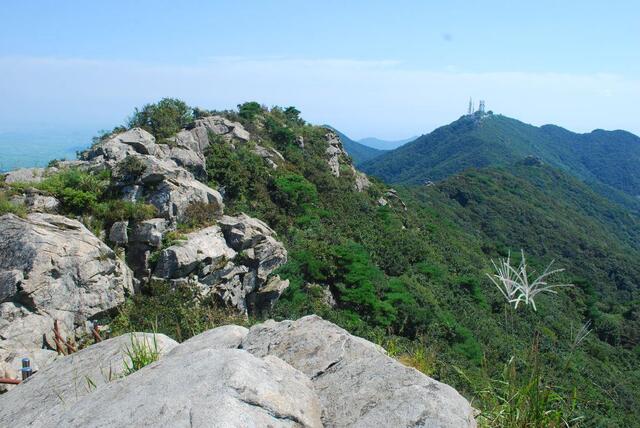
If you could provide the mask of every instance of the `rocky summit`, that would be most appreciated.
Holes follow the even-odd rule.
[[[58,358],[0,399],[0,426],[87,427],[153,426],[162,427],[195,426],[244,427],[440,427],[455,428],[476,427],[472,406],[453,389],[395,361],[379,346],[350,334],[335,325],[316,316],[307,316],[296,321],[266,322],[249,328],[229,325],[207,331],[180,344],[162,335],[137,333],[118,337],[88,347],[75,354]],[[129,350],[137,343],[145,343],[157,350],[159,360],[129,375],[123,368],[130,364]]]

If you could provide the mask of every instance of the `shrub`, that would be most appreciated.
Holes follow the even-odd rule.
[[[156,207],[149,204],[137,202],[132,202],[118,199],[116,200],[111,200],[98,204],[95,209],[95,214],[108,224],[111,224],[118,221],[126,221],[137,222],[153,218],[157,215],[158,212]]]
[[[116,172],[118,176],[134,181],[142,175],[146,171],[146,166],[142,160],[135,156],[128,155],[116,165]]]
[[[238,114],[241,118],[251,122],[258,114],[263,113],[263,109],[259,103],[253,101],[251,102],[247,102],[238,105]]]
[[[275,191],[273,193],[273,200],[292,214],[302,214],[313,204],[318,203],[318,193],[315,185],[299,174],[291,173],[287,173],[279,177],[274,180]]]
[[[271,117],[268,117],[265,123],[266,128],[269,136],[275,144],[277,148],[284,151],[291,145],[294,144],[296,137],[294,131],[279,121]]]
[[[8,199],[5,193],[0,192],[0,216],[9,213],[15,214],[16,215],[22,217],[26,216],[27,212],[26,208],[22,205],[15,204]]]
[[[215,205],[202,202],[193,202],[185,208],[184,219],[178,226],[180,230],[186,230],[213,225],[215,221],[217,214],[216,206]]]
[[[183,341],[202,332],[220,325],[230,324],[247,325],[247,320],[233,312],[220,308],[209,298],[203,296],[200,289],[194,285],[186,285],[175,288],[163,281],[152,281],[143,292],[135,295],[120,307],[118,315],[110,322],[113,335],[123,334],[134,331],[151,331],[164,334],[178,341]]]
[[[194,120],[193,109],[184,102],[180,100],[172,98],[164,98],[157,103],[144,105],[141,110],[137,109],[127,123],[130,128],[137,127],[141,127],[154,135],[160,142],[174,135],[182,129],[188,126]]]

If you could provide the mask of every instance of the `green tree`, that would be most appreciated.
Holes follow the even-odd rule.
[[[130,128],[136,127],[140,127],[148,131],[161,141],[172,136],[187,126],[193,121],[194,117],[193,109],[184,102],[180,100],[172,98],[164,98],[157,103],[153,104],[147,104],[141,109],[136,109],[134,113],[127,123]]]

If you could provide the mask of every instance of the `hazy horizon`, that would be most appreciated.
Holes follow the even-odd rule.
[[[535,125],[556,124],[578,133],[596,129],[624,129],[640,135],[636,100],[640,98],[640,58],[631,54],[640,44],[640,32],[635,19],[640,13],[640,3],[618,2],[615,7],[594,1],[576,3],[543,1],[525,5],[499,1],[476,3],[454,1],[446,4],[355,2],[345,5],[338,2],[247,2],[241,7],[233,2],[202,3],[190,1],[172,3],[114,1],[107,4],[32,2],[7,2],[0,6],[5,21],[0,29],[0,131],[42,126],[66,129],[106,128],[122,123],[135,107],[167,97],[178,97],[195,106],[213,109],[229,109],[250,99],[269,105],[295,105],[311,123],[329,123],[356,140],[368,137],[397,140],[428,132],[459,117],[466,109],[469,97],[486,100],[488,109]]]

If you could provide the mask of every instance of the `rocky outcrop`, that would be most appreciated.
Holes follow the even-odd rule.
[[[36,365],[51,357],[43,348],[53,349],[51,336],[54,320],[59,320],[62,336],[72,338],[85,332],[87,320],[105,313],[123,302],[126,295],[133,292],[134,286],[132,273],[122,260],[116,257],[115,253],[83,226],[80,222],[57,215],[36,213],[23,218],[10,214],[0,217],[0,371],[18,369],[20,357],[32,354]]]
[[[197,180],[193,173],[179,165],[176,160],[182,165],[204,173],[204,159],[201,153],[197,153],[187,148],[163,146],[155,143],[155,137],[140,128],[134,128],[97,144],[82,154],[82,158],[97,169],[104,167],[111,169],[116,180],[123,199],[134,202],[139,201],[154,205],[163,217],[174,222],[184,220],[187,208],[194,203],[210,205],[212,210],[221,214],[223,207],[222,197],[220,193]]]
[[[336,177],[341,177],[341,165],[343,165],[350,171],[354,181],[354,188],[359,192],[366,190],[371,184],[366,174],[359,171],[354,167],[349,156],[345,150],[338,134],[334,131],[328,128],[325,138],[328,145],[326,149],[327,162],[332,174]]]
[[[328,145],[326,150],[327,160],[330,169],[332,174],[336,177],[340,177],[340,165],[341,161],[345,163],[347,158],[348,160],[348,155],[344,149],[341,141],[338,135],[332,130],[328,130],[327,134],[325,136]]]
[[[56,359],[51,365],[0,398],[0,426],[92,426],[109,427],[130,426],[333,427],[442,427],[475,428],[470,404],[453,389],[399,363],[386,355],[383,349],[363,339],[352,336],[338,327],[314,315],[296,321],[266,322],[247,329],[237,326],[226,326],[207,331],[179,345],[161,335],[156,336],[160,351],[160,360],[124,377],[122,357],[126,359],[126,347],[133,342],[129,336],[112,339],[89,347],[73,355]],[[146,337],[137,332],[135,341]],[[146,335],[147,345],[154,339]]]
[[[269,309],[288,285],[288,281],[268,277],[272,272],[287,261],[287,252],[283,245],[275,239],[275,232],[264,223],[241,213],[238,217],[223,216],[218,220],[216,225],[185,235],[182,241],[162,250],[153,274],[153,278],[171,281],[177,285],[187,281],[198,286],[207,294],[212,294],[227,306],[235,307],[242,312],[257,312]]]
[[[252,327],[240,346],[257,356],[273,355],[282,359],[308,376],[313,382],[323,408],[323,421],[326,426],[370,427],[374,426],[397,427],[419,426],[460,428],[475,426],[472,409],[468,402],[452,388],[401,364],[386,355],[383,349],[363,339],[351,335],[344,330],[316,316],[308,316],[295,321],[284,321],[279,323],[271,321]]]
[[[235,141],[246,142],[251,138],[250,134],[240,123],[231,121],[219,115],[214,115],[195,120],[193,126],[188,131],[191,135],[193,141],[197,143],[196,149],[202,152],[213,142],[210,138],[210,134],[220,137],[226,141],[231,142]],[[190,139],[183,134],[181,138]]]
[[[16,183],[37,183],[43,180],[45,176],[46,170],[45,168],[23,168],[15,170],[9,172],[4,175],[4,181],[9,184]]]

